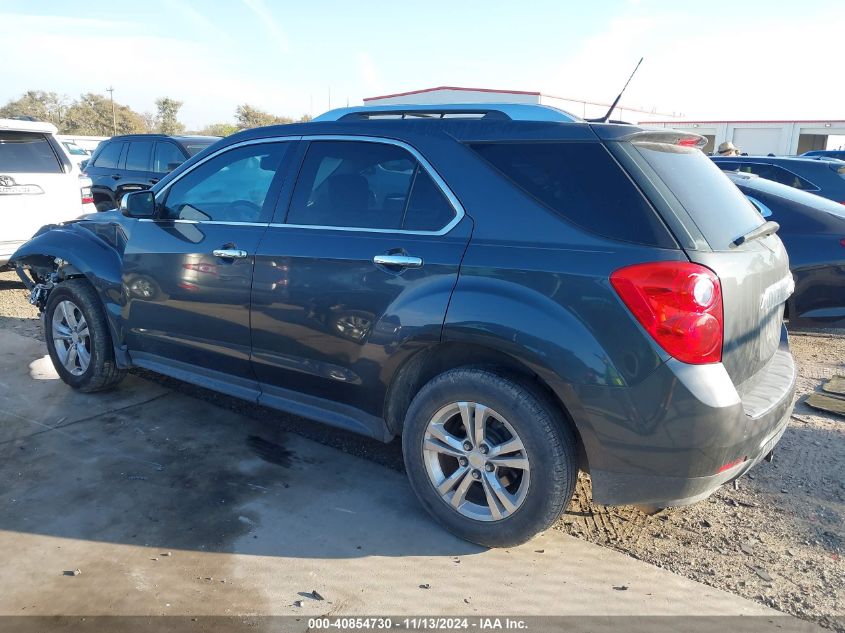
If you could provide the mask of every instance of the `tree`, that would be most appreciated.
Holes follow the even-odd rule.
[[[18,100],[11,100],[0,109],[0,118],[9,118],[23,116],[31,117],[35,120],[52,123],[58,127],[62,126],[63,118],[68,108],[68,100],[66,96],[61,96],[56,93],[37,90],[26,91]]]
[[[68,109],[60,131],[67,133],[85,135],[110,136],[113,134],[111,100],[102,95],[93,93],[88,93],[83,95]],[[142,116],[125,105],[114,103],[115,112],[116,134],[146,133],[146,126]]]
[[[156,116],[149,112],[145,112],[140,115],[144,123],[146,133],[155,133],[157,128]]]
[[[293,120],[287,117],[281,117],[265,112],[247,104],[237,106],[236,115],[237,125],[239,129],[247,129],[271,125],[291,123]]]
[[[197,133],[201,135],[226,137],[239,131],[238,126],[230,123],[215,123],[207,126]]]
[[[157,113],[156,118],[156,128],[159,133],[170,135],[184,133],[185,127],[178,119],[178,113],[183,103],[167,97],[164,97],[156,100]]]

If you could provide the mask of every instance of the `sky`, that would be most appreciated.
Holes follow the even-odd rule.
[[[217,122],[233,122],[236,105],[247,103],[279,115],[318,114],[332,107],[360,104],[365,97],[444,85],[538,91],[552,95],[603,102],[612,102],[640,56],[646,58],[623,99],[624,105],[701,119],[845,119],[845,96],[841,44],[845,29],[845,1],[614,0],[575,2],[564,0],[460,0],[416,2],[235,0],[51,1],[0,1],[0,105],[30,89],[52,91],[72,97],[113,87],[115,100],[141,112],[154,111],[154,99],[168,96],[184,102],[179,118],[191,129]]]

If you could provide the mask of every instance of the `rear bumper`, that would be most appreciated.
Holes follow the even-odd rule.
[[[590,423],[586,434],[582,432],[592,483],[594,501],[609,505],[637,504],[663,506],[686,505],[706,498],[723,484],[743,475],[771,452],[785,431],[792,411],[797,375],[795,364],[789,351],[784,329],[781,347],[765,368],[737,390],[721,365],[690,366],[673,360],[667,363],[641,385],[622,389],[613,398],[607,393],[580,394]]]

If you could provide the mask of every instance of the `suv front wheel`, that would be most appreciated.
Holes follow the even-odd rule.
[[[92,286],[85,279],[75,278],[58,284],[50,293],[45,309],[43,322],[48,350],[55,369],[64,382],[77,390],[85,392],[101,391],[112,387],[122,380],[126,372],[116,367],[110,333],[98,298]]]
[[[551,525],[566,507],[573,493],[577,475],[576,446],[574,434],[561,415],[545,398],[515,381],[486,369],[466,368],[445,372],[425,385],[410,404],[403,432],[403,451],[406,468],[412,487],[423,505],[434,518],[459,537],[489,547],[506,547],[524,542]]]

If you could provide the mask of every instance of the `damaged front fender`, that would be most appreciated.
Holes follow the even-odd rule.
[[[124,358],[128,362],[124,344],[125,339],[122,314],[125,298],[122,288],[122,256],[125,243],[119,226],[74,222],[44,227],[30,240],[24,244],[14,253],[9,261],[31,292],[31,300],[42,312],[52,286],[68,278],[83,277],[91,283],[100,298],[113,339],[118,365]]]

